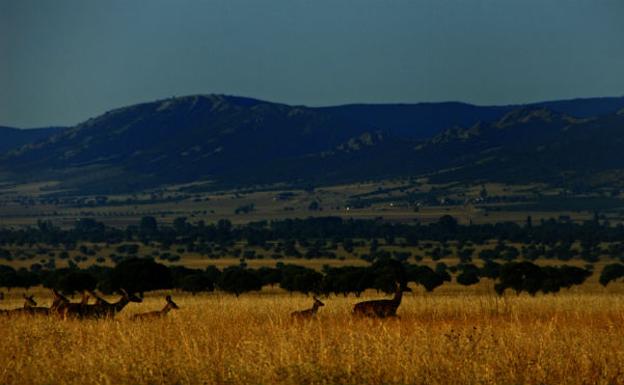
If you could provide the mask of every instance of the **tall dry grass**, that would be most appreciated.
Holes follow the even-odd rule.
[[[304,296],[270,293],[234,297],[210,293],[194,297],[173,294],[181,309],[161,320],[134,323],[127,318],[132,314],[164,307],[162,296],[148,298],[143,304],[132,304],[114,321],[64,321],[41,318],[0,318],[0,384],[384,384],[624,384],[624,296],[618,293],[587,294],[575,292],[533,297],[512,295],[500,298],[487,293],[425,295],[418,292],[406,296],[399,310],[400,319],[377,320],[353,318],[350,313],[353,304],[362,299],[330,297],[313,322],[291,322],[289,312],[307,307],[313,302]]]

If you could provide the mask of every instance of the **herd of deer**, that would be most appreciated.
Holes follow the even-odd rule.
[[[23,297],[25,301],[24,306],[20,308],[5,310],[0,309],[0,316],[23,315],[28,315],[57,316],[63,319],[75,318],[80,319],[92,319],[113,318],[127,305],[131,302],[141,303],[142,299],[132,294],[128,294],[125,290],[121,290],[122,297],[116,302],[109,302],[93,292],[84,292],[80,302],[72,302],[67,298],[57,291],[53,289],[53,304],[49,307],[38,307],[33,295],[28,296],[24,293]],[[132,320],[141,320],[145,319],[158,318],[166,315],[170,310],[179,308],[168,294],[166,297],[166,306],[161,310],[133,315]],[[89,304],[90,296],[95,298],[95,303]]]
[[[398,284],[395,293],[393,299],[375,300],[367,301],[356,303],[353,310],[353,314],[359,316],[365,316],[377,318],[397,317],[396,312],[401,302],[403,293],[405,291],[411,291],[411,289]],[[319,308],[325,304],[318,299],[319,298],[313,297],[314,302],[312,308],[291,313],[291,317],[295,319],[310,319],[315,316]]]
[[[82,319],[93,318],[91,319],[113,318],[127,305],[131,302],[141,303],[142,299],[121,289],[121,298],[117,301],[112,303],[107,301],[92,291],[84,292],[80,302],[72,302],[56,290],[52,289],[54,300],[50,307],[38,307],[33,295],[22,294],[25,302],[23,307],[9,310],[0,310],[0,315],[29,315],[58,316],[64,319],[73,318]],[[353,311],[354,315],[373,317],[377,318],[396,317],[396,312],[401,302],[404,291],[410,291],[409,287],[398,286],[392,299],[366,301],[355,304]],[[136,314],[131,317],[132,320],[141,320],[164,317],[169,311],[180,308],[168,294],[165,299],[167,303],[162,310]],[[295,319],[312,319],[324,303],[317,298],[313,297],[314,302],[311,308],[303,310],[292,312],[291,317]],[[95,298],[95,303],[89,304],[90,296]]]

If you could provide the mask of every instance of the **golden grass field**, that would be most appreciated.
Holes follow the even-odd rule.
[[[398,311],[400,318],[383,320],[357,319],[350,314],[353,304],[363,299],[336,297],[322,298],[327,306],[321,308],[315,321],[292,322],[289,312],[309,307],[313,300],[302,295],[287,295],[274,288],[238,297],[214,293],[195,296],[173,293],[174,299],[181,309],[155,321],[130,321],[129,316],[138,312],[160,309],[164,304],[163,293],[152,294],[141,304],[130,304],[115,320],[87,321],[40,318],[0,318],[0,384],[304,384],[624,384],[624,288],[619,284],[598,292],[585,292],[582,287],[554,295],[532,297],[521,295],[494,296],[485,282],[465,290],[450,284],[446,289],[427,294],[418,289],[406,295]],[[21,306],[21,292],[15,291],[0,304],[4,308]],[[52,299],[46,291],[39,288],[36,292],[41,305],[48,305]],[[383,294],[366,292],[366,298],[381,298]]]

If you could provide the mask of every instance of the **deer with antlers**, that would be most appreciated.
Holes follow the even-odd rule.
[[[319,307],[324,306],[324,303],[319,300],[318,298],[314,297],[313,298],[314,301],[312,307],[309,309],[302,310],[298,311],[295,311],[291,313],[291,318],[296,319],[309,319],[314,317],[318,311]]]
[[[175,309],[179,309],[179,307],[172,299],[170,295],[167,295],[165,299],[166,303],[165,307],[161,310],[157,311],[153,311],[144,313],[136,314],[130,319],[134,320],[142,320],[158,318],[166,316],[168,312]]]
[[[354,307],[353,312],[354,315],[373,317],[377,318],[396,317],[396,313],[398,308],[401,303],[402,297],[404,291],[412,291],[406,285],[397,284],[397,285],[393,299],[376,300],[366,301],[357,303]]]

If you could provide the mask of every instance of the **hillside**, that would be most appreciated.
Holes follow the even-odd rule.
[[[538,181],[561,185],[620,183],[618,177],[624,165],[619,153],[624,142],[624,114],[615,112],[624,107],[624,99],[608,98],[541,103],[518,107],[477,107],[459,103],[311,108],[272,103],[253,99],[219,95],[205,95],[174,98],[117,109],[9,152],[0,159],[0,172],[12,181],[61,180],[63,188],[104,193],[136,190],[161,185],[199,181],[212,182],[207,188],[217,188],[284,183],[291,185],[341,183],[363,180],[426,175],[436,181],[474,181],[491,180],[520,183]],[[425,129],[409,129],[409,121],[420,122]]]
[[[622,185],[620,176],[624,166],[624,160],[621,156],[621,151],[624,146],[624,114],[618,113],[599,117],[579,119],[543,108],[513,111],[498,121],[488,124],[482,124],[466,129],[448,130],[430,141],[422,150],[431,153],[446,153],[451,160],[447,166],[458,167],[452,171],[441,173],[433,178],[438,181],[485,179],[518,183],[538,181],[559,185],[582,187],[617,184]]]
[[[45,139],[54,134],[59,132],[64,128],[58,127],[53,127],[30,129],[20,129],[0,126],[0,154],[1,154],[10,150],[15,149],[27,144]]]
[[[414,139],[426,140],[448,128],[456,126],[471,126],[480,121],[487,122],[499,119],[506,114],[512,111],[524,108],[532,109],[544,107],[553,111],[570,115],[581,118],[605,115],[617,111],[624,106],[624,97],[612,97],[608,98],[590,98],[543,102],[524,105],[490,106],[478,106],[465,103],[453,102],[405,104],[355,104],[321,108],[321,110],[352,121],[369,124],[387,131],[396,136]]]
[[[244,98],[210,95],[184,97],[136,105],[115,110],[61,132],[45,141],[27,145],[10,153],[0,162],[5,169],[17,174],[32,175],[36,178],[60,178],[70,185],[106,190],[131,189],[168,183],[188,182],[198,179],[223,179],[229,174],[241,169],[250,169],[274,160],[316,154],[333,148],[369,129],[325,113],[303,107],[294,107]]]

